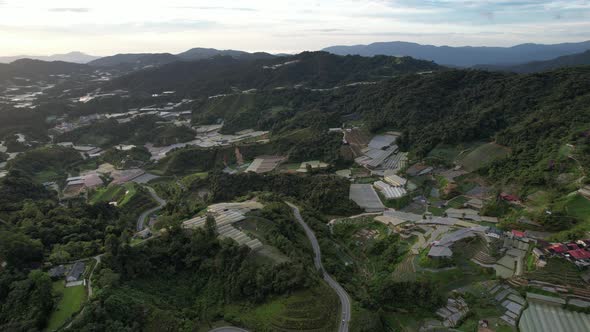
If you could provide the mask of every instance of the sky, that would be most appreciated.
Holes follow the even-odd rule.
[[[138,52],[161,52],[178,53],[194,47],[292,53],[307,50],[317,50],[328,46],[364,44],[381,41],[407,41],[425,44],[459,46],[509,46],[530,42],[547,44],[590,40],[590,0],[425,0],[421,1],[401,0],[224,0],[209,1],[192,0],[0,0],[0,55],[45,55],[78,51],[96,55]]]

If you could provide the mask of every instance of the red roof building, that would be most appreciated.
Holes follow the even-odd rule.
[[[579,246],[575,243],[569,243],[567,244],[566,244],[569,250],[575,250],[579,249]]]
[[[582,249],[578,249],[576,250],[572,250],[568,251],[568,255],[569,253],[573,258],[577,260],[580,259],[590,259],[590,252]]]
[[[526,237],[525,233],[521,231],[516,230],[512,230],[512,235],[519,238],[523,238]]]
[[[568,247],[560,243],[556,243],[548,247],[547,248],[548,251],[559,254],[564,253],[568,251]]]
[[[519,202],[520,200],[520,198],[514,195],[509,194],[505,193],[501,193],[500,195],[500,199],[501,198],[504,200],[512,202]]]

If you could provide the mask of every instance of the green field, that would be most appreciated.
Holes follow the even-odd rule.
[[[464,208],[464,204],[469,200],[467,197],[463,196],[458,196],[448,201],[447,205],[452,208],[459,209],[460,209]]]
[[[86,291],[84,286],[66,287],[65,286],[63,281],[57,281],[53,283],[53,291],[54,295],[60,297],[55,309],[51,315],[48,324],[47,331],[53,331],[58,329],[74,314],[79,311],[86,298]]]
[[[463,166],[466,170],[471,172],[483,167],[494,161],[505,157],[509,154],[510,150],[507,148],[494,143],[490,143],[479,146],[470,152],[462,158],[458,160],[458,163]]]
[[[118,185],[109,185],[108,187],[99,189],[91,196],[89,203],[94,204],[101,202],[110,202],[114,201],[118,202],[121,197],[126,193],[123,187]]]
[[[582,196],[578,194],[568,197],[567,201],[564,207],[569,216],[573,216],[581,220],[590,221],[590,201]]]
[[[427,158],[432,159],[436,161],[443,162],[448,164],[452,164],[459,158],[466,153],[470,152],[472,150],[482,144],[481,142],[469,142],[471,143],[466,143],[455,145],[440,144],[430,151]]]
[[[90,204],[95,204],[101,202],[117,202],[117,206],[121,207],[128,203],[137,194],[138,190],[138,185],[134,183],[127,183],[123,185],[111,185],[105,188],[101,188],[94,193],[90,199]]]
[[[226,306],[224,320],[230,321],[237,325],[244,326],[254,331],[303,331],[326,332],[335,330],[337,325],[339,313],[339,301],[335,293],[323,283],[311,289],[296,292],[288,297],[281,297],[267,302],[261,305],[253,307],[249,305],[234,305]]]

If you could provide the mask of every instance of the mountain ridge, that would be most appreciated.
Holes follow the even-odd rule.
[[[446,46],[425,45],[409,42],[393,41],[395,42],[381,42],[364,45],[342,46],[330,46],[322,50],[339,55],[352,55],[371,56],[378,55],[401,56],[409,56],[419,59],[433,61],[441,65],[464,67],[470,67],[478,65],[513,65],[536,61],[542,61],[583,52],[590,49],[590,41],[575,43],[566,43],[549,45],[529,43],[516,45],[511,47],[467,46],[456,47]]]
[[[511,66],[496,66],[482,65],[476,66],[473,68],[488,70],[505,71],[519,73],[530,73],[550,71],[556,69],[580,66],[590,65],[590,50],[582,53],[571,55],[562,56],[554,59],[543,61],[537,61]]]
[[[52,61],[59,61],[75,63],[84,64],[100,58],[99,56],[88,55],[88,54],[82,52],[74,51],[69,53],[61,54],[56,54],[45,56],[22,55],[12,56],[0,56],[0,63],[5,63],[3,64],[11,63],[18,60],[25,59],[38,60],[51,62]]]

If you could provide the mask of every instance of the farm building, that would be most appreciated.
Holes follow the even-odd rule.
[[[567,310],[563,308],[566,302],[562,299],[533,293],[527,293],[528,307],[523,313],[519,323],[519,329],[523,332],[552,332],[556,331],[561,332],[587,332],[590,325],[590,315],[582,313]]]
[[[438,241],[434,242],[427,256],[431,258],[436,258],[451,257],[452,253],[451,246],[455,243],[461,240],[477,236],[481,236],[484,237],[488,227],[482,226],[476,226],[478,227],[466,228],[460,229],[452,233],[450,233],[444,236]]]
[[[142,169],[129,169],[127,170],[115,170],[111,172],[111,176],[113,179],[112,183],[117,184],[123,184],[132,181],[137,178],[145,174],[145,171]]]
[[[82,275],[84,272],[85,268],[85,264],[82,262],[76,262],[71,268],[66,277],[66,282],[75,282],[81,280]]]
[[[475,209],[480,210],[483,208],[484,202],[480,199],[476,198],[472,198],[464,204],[467,205],[465,206]]]
[[[391,186],[398,187],[404,187],[407,183],[407,179],[401,177],[390,171],[386,171],[384,175],[384,181],[391,185]]]
[[[367,212],[382,212],[385,208],[380,199],[378,195],[375,191],[372,185],[368,184],[351,184],[349,198],[362,208]]]
[[[237,228],[232,225],[247,218],[245,214],[251,211],[262,209],[263,204],[253,201],[239,203],[222,203],[209,206],[207,210],[208,215],[212,216],[215,220],[218,233],[220,238],[231,238],[240,245],[245,245],[254,250],[261,248],[264,245],[257,239],[253,239],[249,236]],[[188,229],[194,229],[204,227],[206,224],[207,216],[199,216],[182,222],[182,227]]]
[[[373,137],[369,143],[368,146],[369,148],[377,150],[381,150],[389,147],[395,143],[397,139],[397,136],[389,135],[378,135],[374,137]]]
[[[248,167],[245,172],[265,173],[273,171],[277,167],[286,159],[280,156],[260,156],[255,159]]]
[[[388,184],[382,181],[376,181],[373,185],[384,195],[386,199],[395,199],[400,198],[406,195],[407,191],[402,187],[395,187]]]
[[[90,189],[98,187],[103,185],[103,182],[99,174],[95,173],[91,173],[84,175],[75,177],[71,177],[67,178],[66,183],[64,190],[64,195],[69,196],[73,196],[78,195],[84,191]]]
[[[297,172],[304,173],[308,172],[308,166],[312,169],[323,169],[329,167],[329,164],[318,161],[310,161],[306,162],[302,162]]]

